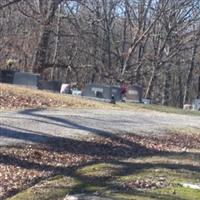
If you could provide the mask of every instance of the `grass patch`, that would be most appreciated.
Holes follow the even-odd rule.
[[[156,105],[152,104],[151,105],[139,104],[127,103],[125,104],[120,104],[121,107],[128,108],[135,107],[133,108],[137,107],[138,109],[149,110],[161,112],[168,113],[176,114],[185,115],[200,116],[200,112],[198,111],[192,111],[184,110],[180,108],[173,107],[167,106]]]
[[[200,190],[182,187],[180,183],[189,183],[200,184],[200,159],[192,163],[191,154],[181,154],[179,155],[168,156],[166,155],[141,158],[130,160],[96,163],[98,164],[91,164],[76,170],[72,173],[72,177],[57,176],[42,182],[40,184],[30,188],[9,199],[10,200],[44,200],[49,199],[62,200],[67,194],[71,195],[75,194],[96,195],[103,198],[109,198],[119,200],[153,200],[157,199],[166,200],[199,200],[200,194]],[[194,154],[195,160],[200,154]],[[152,183],[154,187],[150,187]],[[158,183],[158,186],[154,185]]]
[[[67,177],[57,176],[45,181],[44,181],[35,186],[28,189],[22,192],[11,198],[8,199],[11,200],[55,200],[62,199],[68,194],[69,194],[73,187],[75,187],[80,183],[74,179]]]
[[[181,183],[189,183],[200,184],[200,154],[199,145],[194,144],[186,150],[181,151],[182,147],[174,148],[175,144],[172,138],[166,142],[165,138],[156,141],[146,137],[133,137],[127,136],[126,140],[120,139],[119,141],[113,138],[108,139],[96,138],[96,140],[92,140],[92,146],[89,146],[90,142],[84,143],[72,141],[65,143],[58,148],[56,143],[55,147],[41,149],[28,146],[26,149],[19,149],[11,148],[9,152],[8,149],[2,149],[2,160],[6,163],[12,163],[15,165],[9,169],[12,172],[17,172],[18,168],[13,167],[19,165],[25,161],[21,168],[23,175],[16,179],[21,181],[24,176],[24,169],[29,169],[30,163],[36,164],[34,168],[38,169],[39,164],[39,172],[45,169],[48,171],[52,168],[51,178],[16,195],[10,200],[32,200],[53,199],[58,200],[63,199],[66,194],[72,195],[76,194],[95,195],[105,198],[118,199],[167,199],[176,199],[174,200],[184,199],[184,195],[189,199],[193,200],[199,195],[200,191],[182,187]],[[30,179],[32,171],[38,176],[35,170],[25,172]],[[6,174],[11,165],[2,166]],[[182,137],[174,137],[182,145]],[[19,187],[19,190],[33,185],[32,184]],[[11,190],[7,196],[17,192]],[[186,145],[189,141],[192,145],[193,140],[186,140]],[[92,151],[93,155],[85,156]],[[60,174],[64,176],[55,176],[55,174]],[[45,174],[39,177],[46,178]],[[68,171],[69,166],[74,166]],[[152,147],[156,150],[151,152]],[[13,163],[13,158],[17,160]],[[194,141],[198,140],[197,136]],[[71,152],[73,148],[75,151]],[[11,188],[12,184],[8,186]],[[196,150],[193,151],[192,147]],[[69,149],[71,153],[68,153]]]
[[[83,175],[81,176],[90,177],[108,177],[112,176],[124,167],[120,165],[116,165],[107,163],[98,163],[100,164],[90,165],[92,166],[87,166],[78,170],[77,173],[79,176]]]

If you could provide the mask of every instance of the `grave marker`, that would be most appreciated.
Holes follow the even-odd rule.
[[[28,86],[29,87],[38,88],[38,85],[40,76],[41,75],[37,74],[22,72],[16,72],[14,75],[13,84],[20,85]]]
[[[87,85],[84,90],[83,89],[82,96],[84,96],[94,98],[109,100],[111,100],[113,94],[113,98],[114,97],[116,101],[120,101],[121,99],[120,88],[117,86],[102,85],[96,84],[89,84],[91,85]]]
[[[143,95],[143,90],[141,86],[137,85],[131,85],[127,87],[126,99],[127,101],[136,102],[140,102],[141,104]]]

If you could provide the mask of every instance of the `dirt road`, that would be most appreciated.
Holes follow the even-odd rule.
[[[98,135],[108,135],[124,133],[147,134],[160,134],[164,133],[168,130],[180,128],[194,128],[200,131],[200,117],[171,114],[149,111],[117,110],[106,110],[84,109],[47,110],[23,110],[16,112],[4,112],[0,113],[0,146],[5,145],[11,145],[21,143],[42,143],[48,141],[49,138],[55,137],[72,137],[74,138],[82,136],[89,136],[93,134]]]

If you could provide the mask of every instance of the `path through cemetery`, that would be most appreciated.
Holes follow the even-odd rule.
[[[83,109],[52,110],[32,110],[24,110],[12,112],[2,112],[0,115],[0,145],[10,145],[22,143],[44,143],[55,137],[72,137],[74,138],[82,136],[89,136],[93,134],[98,135],[108,135],[124,133],[147,134],[159,134],[164,133],[168,130],[173,130],[177,129],[190,128],[200,130],[200,117],[194,116],[188,116],[155,112],[153,111],[139,111],[117,110],[105,110]]]

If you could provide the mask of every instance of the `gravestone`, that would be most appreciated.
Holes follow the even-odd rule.
[[[193,102],[192,106],[193,110],[200,111],[200,98],[197,99],[196,98]]]
[[[136,102],[140,102],[141,104],[143,95],[143,90],[141,86],[137,85],[131,85],[127,87],[126,100],[127,101]]]
[[[41,75],[37,74],[22,72],[16,72],[14,75],[13,84],[20,85],[28,86],[29,87],[38,88],[38,85],[40,76]]]
[[[45,81],[41,80],[40,82],[39,80],[39,89],[44,90],[48,90],[56,92],[60,92],[61,87],[62,83],[59,81]]]
[[[1,78],[0,76],[0,81],[4,83],[8,83],[12,84],[13,82],[14,76],[16,72],[17,71],[11,70],[2,70],[0,74]]]
[[[91,84],[86,86],[82,93],[82,96],[90,97],[94,98],[110,100],[112,97],[113,96],[116,101],[120,101],[121,99],[120,88],[116,86],[103,85],[95,84]]]

